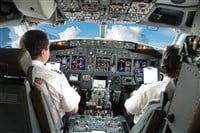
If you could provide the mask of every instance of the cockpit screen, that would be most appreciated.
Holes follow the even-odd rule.
[[[137,59],[135,59],[134,62],[134,70],[136,74],[144,73],[143,72],[143,68],[147,66],[147,60]]]
[[[71,69],[74,70],[86,70],[86,57],[84,56],[72,56],[72,62]]]
[[[69,79],[69,81],[78,81],[79,79],[79,74],[70,74]]]
[[[94,79],[93,82],[93,88],[106,88],[106,80]]]
[[[131,68],[132,60],[131,59],[123,58],[118,58],[117,65],[117,72],[131,72]]]
[[[110,58],[108,57],[96,57],[96,70],[107,71],[111,70],[110,69]]]
[[[64,70],[69,69],[70,65],[70,56],[58,55],[56,55],[56,63],[60,63],[60,70]]]

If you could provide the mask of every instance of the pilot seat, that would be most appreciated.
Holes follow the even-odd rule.
[[[0,48],[0,132],[3,133],[40,133],[40,129],[39,126],[30,97],[30,92],[31,90],[28,78],[27,73],[28,68],[31,66],[31,58],[29,54],[25,49],[13,48]]]
[[[41,129],[42,132],[45,133],[55,133],[64,132],[61,130],[63,126],[62,120],[50,94],[48,86],[46,81],[43,79],[36,77],[35,72],[37,68],[37,66],[31,66],[29,69],[29,76],[32,87],[32,89],[30,93],[31,97],[39,122]]]
[[[0,133],[56,133],[63,132],[62,127],[62,122],[54,105],[49,92],[46,82],[42,79],[35,77],[34,72],[36,68],[32,66],[32,60],[27,50],[18,48],[0,48]]]

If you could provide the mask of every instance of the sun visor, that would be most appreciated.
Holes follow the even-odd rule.
[[[14,2],[16,5],[18,9],[19,10],[25,15],[31,17],[42,19],[49,19],[52,15],[54,12],[56,8],[56,4],[54,0],[25,0],[27,1],[23,0],[14,0]]]

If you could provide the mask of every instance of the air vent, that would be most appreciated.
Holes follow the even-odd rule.
[[[185,2],[185,0],[172,0],[170,1],[176,4],[181,4]]]

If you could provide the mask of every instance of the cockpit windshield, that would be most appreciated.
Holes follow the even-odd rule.
[[[63,40],[79,38],[85,38],[96,39],[103,38],[112,40],[125,41],[131,41],[149,45],[161,48],[163,48],[167,45],[171,44],[178,33],[176,29],[170,28],[160,28],[154,27],[150,28],[147,26],[139,24],[131,23],[112,23],[110,22],[105,24],[101,24],[97,22],[91,22],[71,21],[67,21],[64,25],[60,25],[56,26],[52,24],[44,23],[38,24],[40,25],[30,26],[24,25],[5,27],[0,28],[0,47],[19,47],[19,39],[24,32],[31,29],[40,29],[46,32],[48,35],[49,40]]]
[[[1,75],[0,80],[0,117],[2,117],[0,124],[0,132],[17,132],[21,131],[34,132],[60,132],[60,129],[67,130],[62,132],[75,133],[92,133],[96,132],[101,133],[166,132],[200,132],[199,123],[200,119],[199,102],[199,82],[200,78],[199,74],[200,60],[200,26],[199,22],[200,18],[200,0],[25,0],[0,0],[0,70]],[[20,38],[26,33],[21,43],[25,45],[27,49],[20,48]],[[163,57],[163,53],[169,48],[166,46],[172,46],[169,51]],[[48,50],[44,49],[43,45],[48,45]],[[35,45],[42,49],[34,49]],[[177,59],[171,62],[171,58],[175,59],[175,54]],[[42,67],[34,67],[43,63]],[[42,34],[43,37],[33,36]],[[184,112],[180,116],[180,109]],[[11,122],[18,121],[17,125]],[[184,97],[189,97],[182,102]],[[15,73],[19,68],[20,72]],[[64,125],[61,127],[62,120]],[[41,38],[45,37],[45,41]],[[28,61],[23,57],[27,57]],[[27,32],[31,30],[36,31]]]

